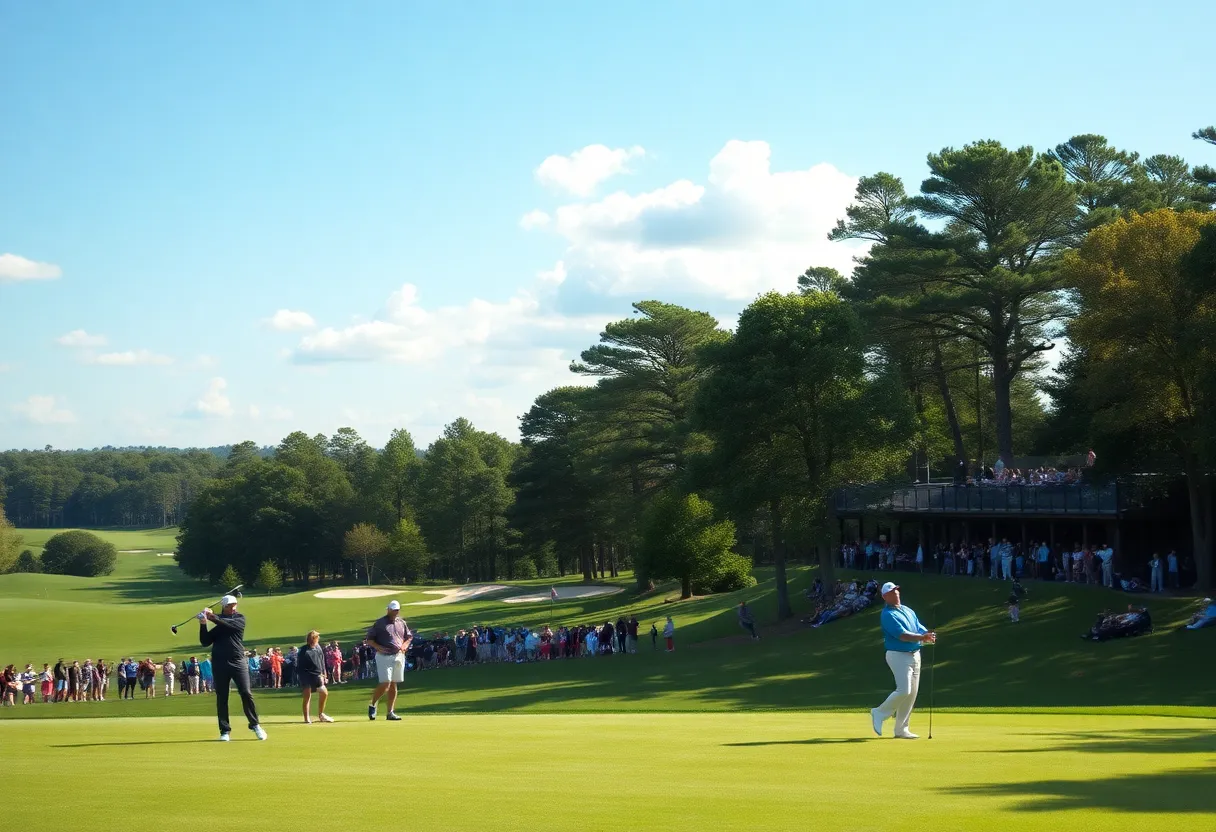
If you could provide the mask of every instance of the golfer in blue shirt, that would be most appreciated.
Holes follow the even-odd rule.
[[[882,737],[883,723],[890,718],[895,717],[895,738],[915,739],[919,736],[909,731],[909,721],[917,696],[921,664],[920,649],[922,645],[935,643],[936,635],[921,624],[912,608],[901,605],[899,586],[890,581],[881,586],[881,594],[886,605],[881,614],[881,623],[886,651],[886,661],[894,676],[896,688],[879,707],[871,710],[872,724],[875,734]]]

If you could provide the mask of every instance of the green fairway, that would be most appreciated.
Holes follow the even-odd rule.
[[[130,551],[175,552],[177,545],[178,528],[174,527],[143,529],[88,529],[89,532],[111,543],[120,551]],[[40,554],[47,541],[52,537],[71,529],[57,528],[19,528],[15,530],[22,537],[23,547],[31,549],[35,554]]]
[[[1177,632],[1194,600],[1119,594],[1096,587],[1031,584],[1020,624],[1009,623],[1004,604],[1007,588],[985,580],[899,574],[906,600],[941,633],[931,677],[927,665],[913,728],[926,736],[929,679],[935,688],[935,739],[916,742],[873,739],[867,713],[892,687],[878,632],[878,606],[815,630],[790,620],[777,625],[772,572],[758,569],[759,586],[744,592],[679,601],[672,586],[639,596],[625,574],[614,596],[507,605],[503,596],[575,581],[527,581],[492,595],[448,605],[412,605],[437,598],[424,587],[393,588],[389,597],[318,599],[320,587],[268,596],[251,593],[242,601],[249,647],[298,645],[311,627],[349,646],[392,597],[400,600],[412,628],[426,634],[480,624],[592,623],[637,613],[644,632],[670,614],[676,622],[677,651],[669,655],[643,637],[638,654],[525,664],[486,664],[409,673],[399,703],[400,725],[365,719],[370,682],[335,686],[328,709],[338,724],[303,726],[297,691],[254,691],[270,741],[258,744],[239,722],[231,745],[217,745],[212,695],[116,701],[52,704],[0,710],[0,745],[36,777],[12,778],[14,828],[35,828],[49,807],[72,816],[120,796],[125,803],[158,805],[165,797],[210,819],[234,806],[226,827],[261,830],[267,821],[253,809],[266,794],[291,795],[275,811],[275,823],[321,823],[326,794],[361,794],[385,766],[403,790],[399,819],[412,830],[659,829],[744,829],[973,830],[995,823],[1014,829],[1209,829],[1216,821],[1215,667],[1195,658],[1216,650],[1216,630]],[[146,552],[121,554],[114,574],[96,579],[41,575],[0,575],[3,663],[52,662],[59,658],[202,655],[193,620],[175,637],[168,628],[215,599],[216,589],[185,577],[170,558]],[[1099,610],[1148,602],[1158,629],[1151,635],[1097,644],[1078,638]],[[756,643],[740,634],[734,607],[744,597],[753,605],[764,638]],[[816,570],[795,566],[790,575],[796,611]],[[227,773],[223,806],[215,805],[212,771]]]
[[[270,739],[260,744],[242,727],[228,746],[215,743],[211,719],[123,720],[42,720],[2,724],[0,735],[8,755],[34,776],[9,778],[5,822],[15,829],[40,828],[49,811],[71,818],[107,805],[173,806],[229,829],[265,829],[267,821],[256,808],[267,795],[275,795],[274,824],[295,827],[325,824],[328,812],[359,826],[399,825],[412,830],[769,830],[839,829],[856,830],[1098,829],[1107,832],[1210,828],[1216,812],[1216,744],[1208,721],[1166,718],[948,715],[935,719],[935,739],[913,743],[872,737],[864,715],[799,714],[456,716],[411,716],[398,725],[352,717],[331,725],[304,725],[278,718],[266,721]],[[355,795],[371,794],[368,784],[382,782],[400,797],[386,819],[372,817]]]

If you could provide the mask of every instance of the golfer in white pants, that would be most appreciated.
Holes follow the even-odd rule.
[[[918,691],[921,662],[920,649],[922,645],[936,643],[936,634],[927,630],[920,622],[912,609],[901,605],[899,587],[891,581],[881,586],[881,593],[886,605],[881,614],[881,623],[886,651],[886,661],[894,676],[896,688],[879,707],[871,710],[872,724],[875,735],[882,736],[883,723],[890,718],[895,717],[894,737],[904,739],[919,738],[909,730],[909,722]]]

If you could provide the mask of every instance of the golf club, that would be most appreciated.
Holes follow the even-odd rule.
[[[243,588],[243,584],[238,584],[223,595],[233,595],[239,599],[243,594],[239,591]],[[191,616],[184,621],[172,626],[171,631],[175,636],[178,632],[178,628],[188,623],[195,618],[197,614]]]
[[[933,735],[933,730],[932,726],[933,722],[934,686],[934,675],[936,647],[936,640],[930,653],[929,707],[929,724],[928,739],[932,739]],[[938,606],[935,602],[933,606],[933,632],[936,633],[936,627],[938,615],[937,610]]]

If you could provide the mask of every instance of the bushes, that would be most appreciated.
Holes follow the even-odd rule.
[[[736,591],[754,586],[757,582],[752,573],[753,562],[747,557],[733,552],[728,552],[713,563],[707,573],[694,578],[693,589],[696,594],[723,593]]]
[[[38,573],[42,572],[42,565],[37,556],[35,556],[31,550],[27,549],[21,552],[10,571],[14,573]]]
[[[54,535],[46,544],[42,558],[42,568],[46,573],[91,577],[107,575],[113,571],[117,558],[117,551],[114,545],[86,531],[74,530]]]

